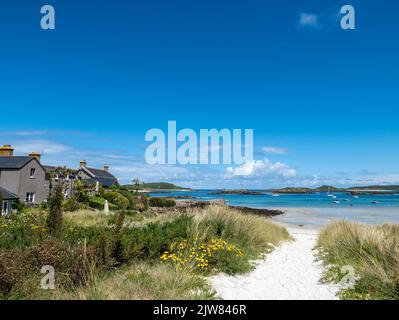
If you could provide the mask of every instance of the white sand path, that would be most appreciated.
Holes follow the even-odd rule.
[[[220,298],[227,300],[328,300],[332,300],[337,299],[336,294],[338,287],[330,284],[321,284],[320,281],[323,272],[323,268],[320,262],[316,262],[313,250],[317,242],[318,231],[314,230],[291,228],[287,228],[294,240],[283,244],[271,253],[267,255],[265,260],[257,261],[257,268],[248,274],[237,276],[232,276],[220,274],[210,278],[210,282]]]

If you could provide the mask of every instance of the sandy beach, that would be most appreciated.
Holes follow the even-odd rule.
[[[315,261],[315,257],[313,249],[316,244],[318,234],[318,230],[289,226],[285,225],[287,228],[294,240],[285,243],[266,256],[264,260],[256,261],[256,269],[247,274],[238,276],[231,276],[224,274],[217,275],[210,278],[210,282],[220,298],[227,300],[333,300],[339,299],[336,295],[339,287],[329,284],[321,284],[320,281],[324,269],[320,263]]]

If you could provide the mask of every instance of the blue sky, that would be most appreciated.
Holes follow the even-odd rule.
[[[3,121],[0,130],[0,144],[13,144],[18,155],[34,150],[42,151],[44,163],[76,167],[82,158],[95,167],[110,163],[111,169],[124,183],[136,177],[146,181],[169,181],[192,187],[232,187],[261,188],[291,185],[318,185],[326,183],[343,185],[399,183],[398,150],[399,132],[398,120],[399,94],[399,3],[389,0],[347,1],[285,0],[281,1],[241,0],[188,0],[104,1],[73,0],[65,1],[2,1],[0,15],[0,103]],[[150,166],[144,162],[145,132],[152,128],[166,129],[168,120],[176,120],[178,128],[254,129],[256,163],[246,164],[247,176],[226,174],[227,166]],[[356,10],[356,31],[344,31],[340,28],[339,11],[344,4],[353,4]],[[40,30],[40,7],[45,4],[54,5],[56,12],[56,31]]]

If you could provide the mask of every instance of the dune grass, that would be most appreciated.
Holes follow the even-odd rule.
[[[117,213],[113,211],[106,213],[103,211],[97,210],[93,210],[83,209],[72,212],[68,212],[64,214],[64,218],[66,222],[70,223],[84,227],[89,227],[93,226],[104,227],[108,225],[110,221],[116,217]],[[132,226],[139,225],[144,218],[141,214],[135,214],[133,215],[126,215],[125,222],[127,224],[132,224]]]
[[[192,211],[194,218],[192,229],[193,234],[209,233],[232,241],[241,246],[241,250],[245,250],[255,257],[261,253],[269,251],[274,247],[279,245],[290,238],[288,231],[283,227],[277,225],[269,221],[264,217],[251,214],[242,213],[241,211],[224,206],[215,205],[198,211]]]
[[[193,221],[190,231],[190,239],[199,239],[206,242],[213,238],[221,239],[226,241],[242,253],[242,255],[230,256],[229,258],[224,255],[219,255],[218,271],[234,274],[246,273],[252,270],[254,265],[253,260],[261,258],[283,242],[290,239],[288,231],[284,228],[269,221],[264,217],[251,214],[247,214],[235,209],[225,206],[215,205],[199,210],[194,210],[189,213],[193,215]]]
[[[357,280],[354,288],[345,290],[341,294],[341,298],[352,299],[399,299],[399,225],[386,224],[379,226],[371,226],[349,222],[342,221],[330,224],[326,228],[322,230],[318,241],[319,255],[326,265],[331,266],[325,277],[326,280],[338,282],[343,276],[340,271],[342,266],[349,265],[353,267],[355,271],[355,276]]]
[[[192,299],[199,300],[210,300],[215,298],[214,294],[211,290],[204,277],[194,275],[187,272],[177,270],[170,265],[164,264],[156,264],[143,261],[124,266],[117,269],[112,272],[98,276],[92,278],[86,286],[76,288],[72,291],[58,291],[54,293],[52,299],[81,300],[188,300]]]
[[[7,241],[0,251],[0,270],[7,271],[4,279],[0,278],[0,286],[3,290],[0,299],[193,299],[214,299],[214,294],[207,284],[206,276],[220,272],[235,274],[249,272],[253,267],[252,261],[271,251],[282,242],[289,239],[289,234],[285,229],[270,222],[264,217],[243,213],[238,210],[223,206],[216,205],[183,213],[174,212],[158,214],[130,214],[84,210],[64,214],[65,224],[61,238],[53,239],[43,230],[35,225],[42,223],[43,213],[32,214],[21,216],[12,223],[8,221],[7,227],[0,230],[5,235],[14,234],[13,230],[19,227],[22,246],[16,247]],[[201,259],[207,260],[208,268],[189,268],[176,263],[173,259],[162,259],[163,254],[183,241],[191,251],[194,246],[197,251],[192,260],[196,266],[200,263],[195,259],[204,253]],[[57,288],[53,291],[42,291],[38,284],[43,274],[36,272],[41,265],[52,265],[62,273],[57,273]],[[12,281],[8,281],[10,275],[15,276]],[[30,228],[33,233],[28,237]]]

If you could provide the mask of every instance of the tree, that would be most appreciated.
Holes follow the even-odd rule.
[[[137,195],[140,189],[140,181],[137,177],[136,179],[133,179],[132,184],[133,182],[133,187],[135,191],[135,192]]]
[[[49,231],[49,233],[55,237],[59,237],[61,235],[63,218],[63,209],[62,207],[64,198],[63,191],[63,187],[61,183],[58,183],[54,188],[50,197],[49,206],[49,212],[47,220],[47,224]]]

